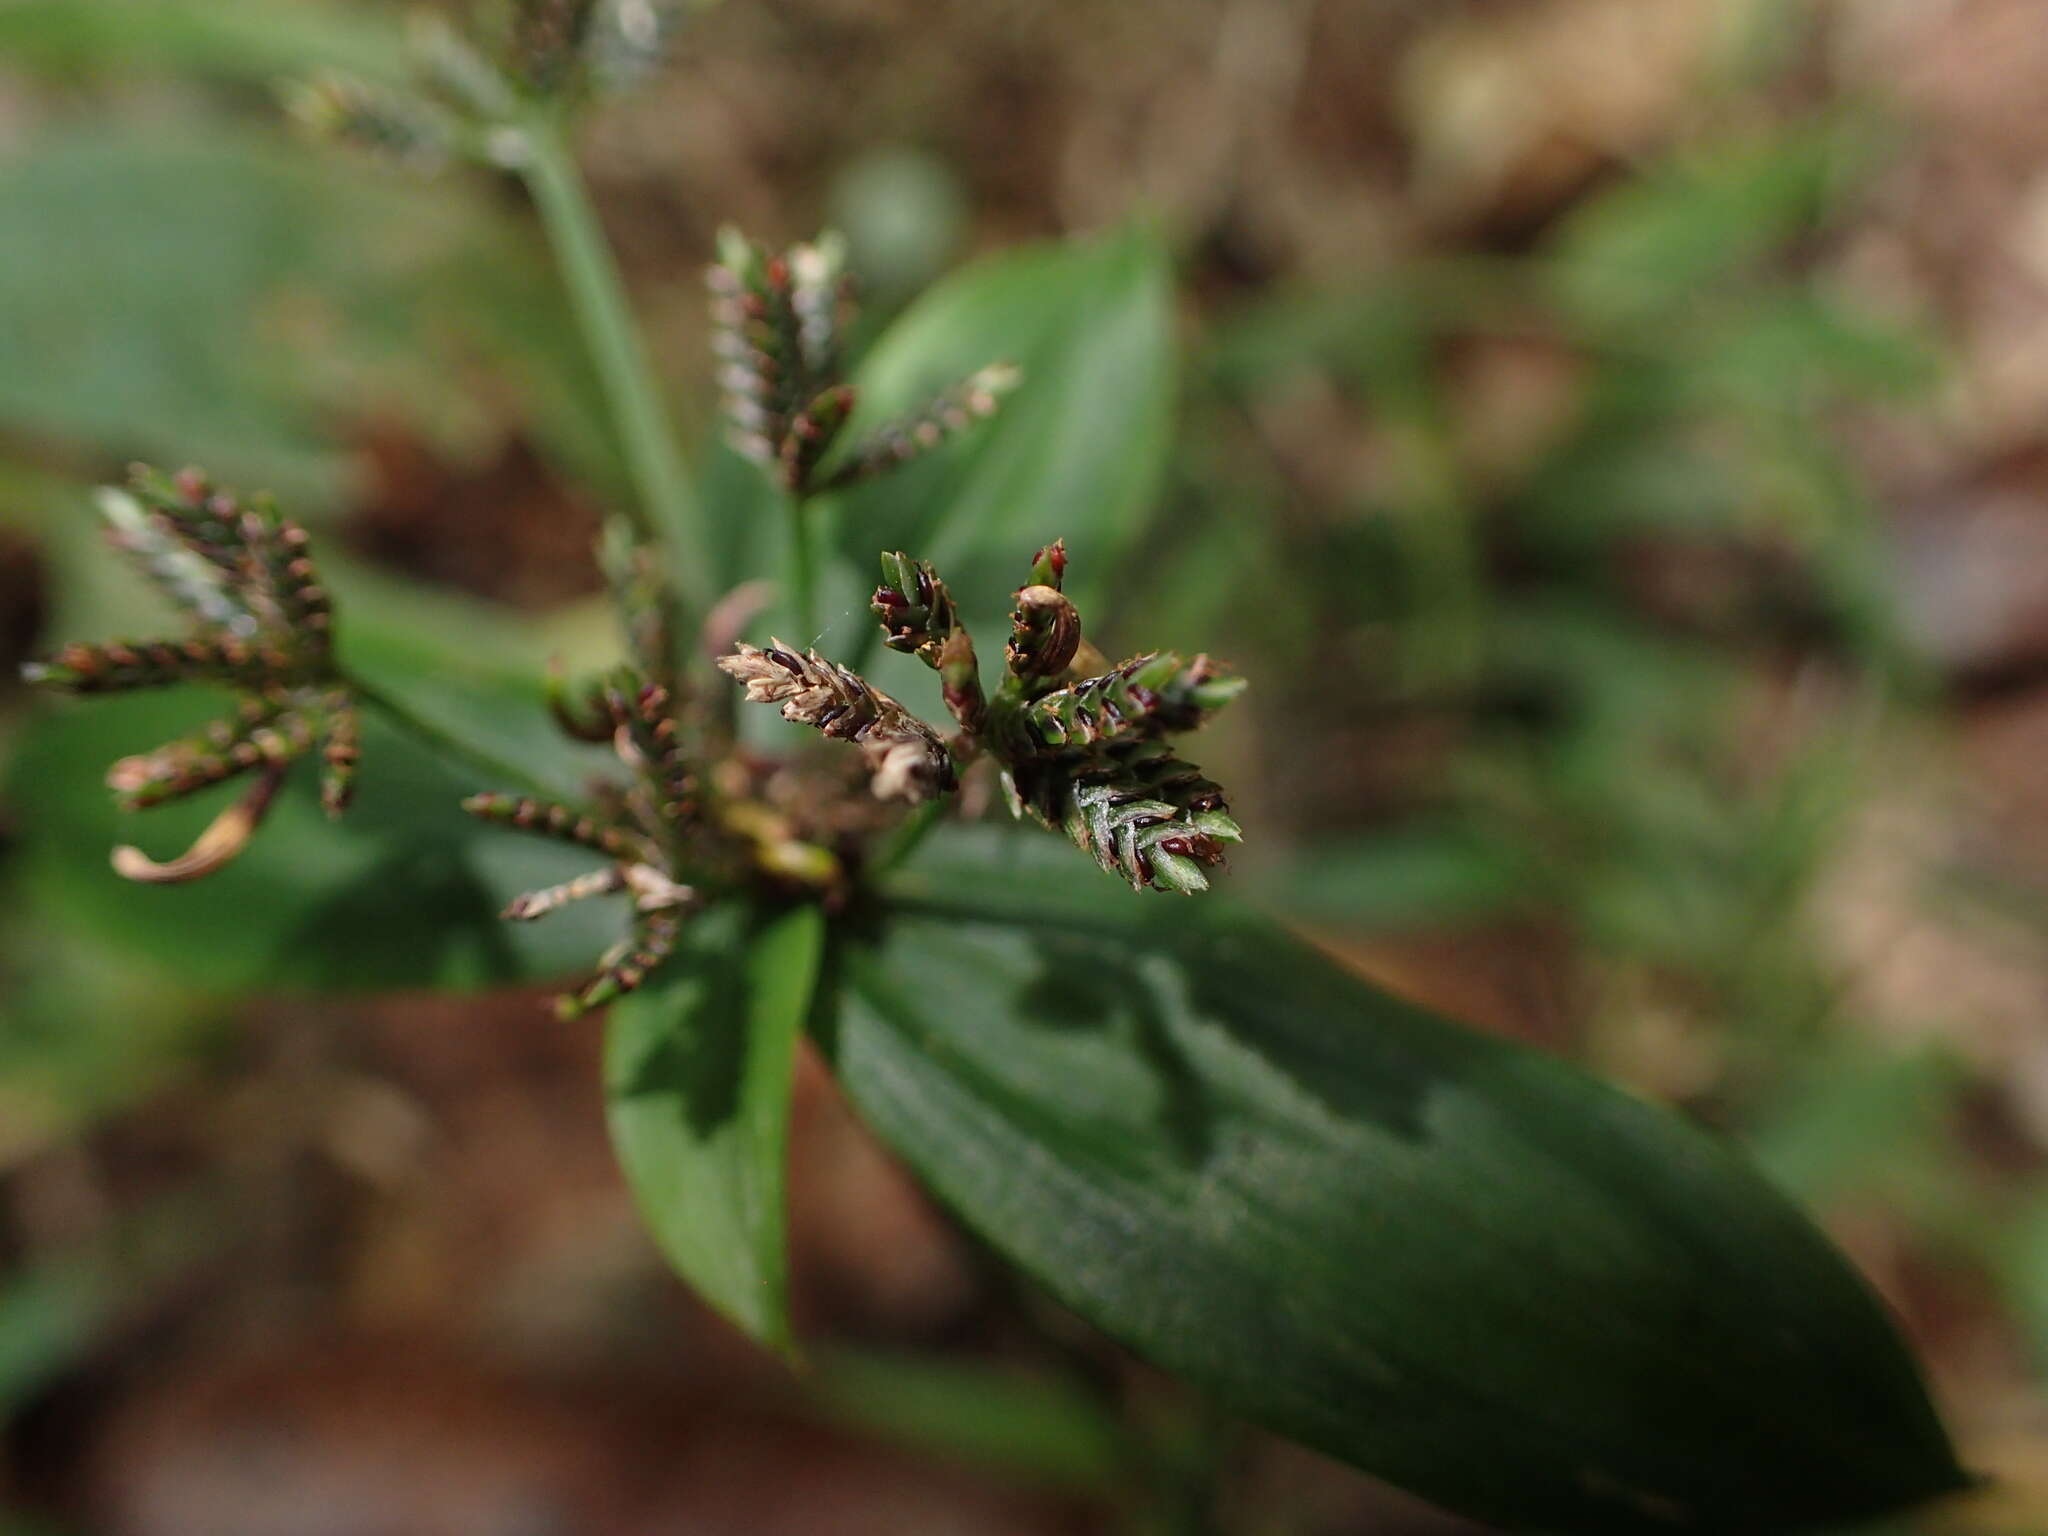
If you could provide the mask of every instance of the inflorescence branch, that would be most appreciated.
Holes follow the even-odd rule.
[[[848,795],[839,776],[760,756],[737,745],[722,705],[693,695],[686,675],[674,573],[641,531],[615,521],[599,545],[626,660],[600,676],[573,682],[557,667],[546,678],[545,704],[569,737],[611,746],[625,777],[589,785],[581,804],[524,792],[530,781],[512,764],[493,765],[518,788],[476,794],[463,808],[485,822],[587,849],[603,862],[570,880],[520,895],[503,914],[516,922],[597,897],[626,897],[631,916],[618,943],[597,961],[595,975],[559,1001],[575,1017],[636,989],[676,946],[685,921],[706,903],[743,888],[829,902],[844,900],[851,873],[874,854],[878,802],[911,802],[932,815],[981,756],[996,762],[1012,812],[1064,832],[1104,868],[1140,887],[1195,892],[1240,835],[1221,789],[1175,755],[1167,739],[1200,726],[1244,686],[1207,657],[1149,651],[1112,667],[1083,638],[1079,613],[1062,591],[1067,552],[1049,545],[1016,594],[1003,674],[993,693],[945,581],[927,563],[893,552],[871,601],[886,644],[938,673],[955,729],[945,736],[852,669],[774,639],[763,648],[736,639],[755,601],[714,605],[705,633],[721,635],[718,663],[751,700],[860,749],[871,795]],[[192,469],[170,478],[138,467],[127,489],[103,493],[111,539],[192,623],[174,640],[69,644],[26,670],[32,682],[87,695],[195,681],[225,686],[232,709],[185,737],[116,762],[106,777],[122,809],[143,810],[249,774],[253,786],[180,856],[162,863],[124,846],[113,863],[127,878],[160,884],[201,878],[246,848],[300,757],[318,756],[324,808],[338,816],[349,805],[358,759],[358,706],[375,704],[438,748],[493,764],[440,722],[398,709],[354,682],[333,654],[333,612],[302,529],[261,497],[244,501]],[[927,408],[865,437],[847,438],[854,399],[843,377],[842,337],[851,305],[841,244],[831,236],[776,256],[728,233],[711,277],[729,415],[742,447],[770,468],[800,510],[805,496],[885,472],[994,411],[1016,378],[999,365],[944,391]],[[632,6],[602,0],[536,0],[520,10],[510,53],[492,68],[471,50],[429,50],[447,84],[431,111],[506,111],[520,97],[574,89],[589,40],[630,16]],[[399,118],[369,112],[357,126],[397,142]]]
[[[1142,888],[1196,893],[1241,833],[1218,786],[1173,753],[1166,738],[1196,729],[1245,686],[1207,656],[1153,651],[1107,667],[1083,641],[1078,611],[1061,590],[1067,560],[1063,543],[1039,551],[1028,582],[1016,594],[1004,681],[991,699],[981,686],[972,642],[949,591],[930,565],[897,552],[882,557],[883,582],[871,601],[890,648],[917,657],[938,672],[959,732],[948,742],[858,675],[814,653],[800,655],[776,642],[764,651],[743,644],[720,665],[746,688],[749,701],[780,703],[784,717],[861,743],[869,756],[876,795],[923,799],[955,787],[958,765],[985,753],[997,762],[1011,811],[1063,832],[1107,870]]]
[[[706,275],[712,298],[715,349],[731,442],[740,453],[770,469],[785,490],[799,497],[848,486],[895,469],[995,413],[1020,376],[1014,367],[995,363],[947,388],[910,414],[852,439],[845,434],[856,404],[856,391],[844,379],[843,338],[856,312],[844,241],[832,232],[776,255],[729,228],[719,234],[719,258]]]
[[[244,501],[191,469],[169,478],[138,465],[126,490],[108,489],[100,500],[111,540],[194,626],[185,640],[70,644],[24,670],[30,682],[85,695],[194,682],[222,684],[234,692],[233,710],[190,736],[116,762],[106,776],[123,810],[146,810],[246,773],[257,777],[247,796],[219,816],[183,856],[159,863],[131,846],[115,849],[112,862],[123,877],[148,883],[186,882],[217,870],[242,852],[265,816],[291,762],[316,751],[322,761],[321,800],[330,817],[342,814],[353,795],[359,752],[356,694],[333,660],[331,603],[315,569],[305,529],[282,517],[265,497]]]

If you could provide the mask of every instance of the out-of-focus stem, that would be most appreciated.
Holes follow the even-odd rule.
[[[524,153],[517,165],[541,216],[623,445],[639,501],[638,520],[643,532],[667,544],[669,577],[689,614],[702,615],[710,606],[708,547],[700,511],[656,374],[627,299],[622,277],[572,154],[555,118],[537,115],[521,126]]]
[[[818,634],[816,607],[816,558],[808,499],[800,491],[787,494],[789,538],[785,575],[788,601],[799,632],[807,645],[816,643]]]
[[[949,800],[932,800],[917,807],[903,820],[869,863],[868,869],[871,877],[878,878],[895,870],[910,858],[951,807]]]

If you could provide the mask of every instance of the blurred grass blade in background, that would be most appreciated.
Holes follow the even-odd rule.
[[[46,72],[98,74],[121,69],[141,69],[265,85],[282,76],[317,68],[336,68],[378,79],[400,79],[405,59],[403,29],[390,14],[367,6],[293,0],[5,0],[0,5],[0,54],[15,64]]]
[[[1077,1386],[1053,1378],[916,1356],[841,1349],[819,1360],[810,1384],[825,1411],[865,1430],[909,1446],[1003,1473],[1023,1483],[1099,1493],[1116,1491],[1119,1478],[1128,1473],[1131,1451],[1126,1430],[1096,1399]]]

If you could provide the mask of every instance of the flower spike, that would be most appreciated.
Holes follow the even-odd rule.
[[[930,564],[898,553],[882,555],[883,584],[874,594],[870,605],[886,632],[885,644],[891,649],[912,654],[940,673],[945,703],[964,732],[971,736],[982,728],[986,705],[971,637],[961,621],[950,593]]]
[[[706,741],[701,712],[688,708],[664,585],[651,555],[615,525],[601,543],[600,558],[617,598],[629,660],[596,681],[571,691],[556,672],[550,680],[550,705],[562,729],[576,739],[609,741],[627,779],[593,784],[585,804],[574,805],[529,795],[485,793],[464,800],[463,809],[481,820],[590,849],[606,862],[581,876],[516,898],[503,915],[513,921],[534,921],[582,899],[624,895],[632,902],[629,932],[597,962],[593,979],[557,1000],[561,1017],[577,1018],[638,988],[675,947],[685,921],[714,896],[750,881],[829,896],[843,888],[845,870],[839,854],[765,801],[749,778],[762,766],[737,757],[705,758]],[[876,756],[878,787],[916,782],[931,751],[950,774],[942,743],[894,727],[902,707],[835,676],[829,685],[845,694],[844,705],[822,720],[831,734],[852,736]]]
[[[483,821],[589,849],[607,862],[564,883],[520,895],[503,913],[511,921],[535,921],[582,899],[629,894],[634,911],[627,936],[597,961],[595,978],[556,1002],[562,1018],[578,1017],[635,989],[673,948],[684,920],[702,903],[696,872],[722,851],[681,732],[679,685],[673,673],[674,648],[662,586],[651,552],[634,544],[626,531],[615,525],[607,530],[598,551],[617,601],[630,661],[571,693],[556,667],[549,673],[548,702],[559,726],[575,740],[608,741],[629,775],[627,783],[597,785],[583,807],[524,794],[482,793],[463,800],[463,810]]]
[[[315,137],[370,153],[410,169],[428,173],[442,168],[464,145],[466,128],[452,112],[427,98],[330,71],[286,83],[280,89],[284,111],[304,130]]]
[[[855,312],[843,238],[833,232],[775,255],[728,227],[719,236],[719,259],[707,272],[721,382],[732,443],[742,454],[773,470],[786,489],[799,495],[844,487],[886,473],[993,415],[1021,376],[1007,364],[993,364],[955,384],[910,414],[875,429],[837,452],[858,400],[843,376],[843,339]]]
[[[330,817],[342,814],[352,794],[359,749],[355,699],[332,659],[332,605],[311,557],[309,535],[262,497],[245,502],[191,469],[170,478],[137,466],[126,490],[105,490],[99,501],[112,541],[195,626],[191,637],[176,641],[73,643],[23,670],[31,683],[89,695],[197,681],[225,684],[237,694],[233,711],[190,737],[118,761],[106,778],[124,811],[154,807],[248,772],[262,773],[255,790],[215,821],[183,857],[160,864],[130,847],[115,851],[115,868],[127,878],[153,883],[196,879],[222,868],[245,848],[267,812],[289,764],[317,750],[323,764],[321,799]]]
[[[635,911],[630,935],[599,961],[595,980],[557,1000],[557,1013],[573,1019],[636,988],[673,946],[683,918],[699,904],[699,892],[682,878],[683,849],[696,812],[692,781],[662,744],[672,738],[673,717],[668,714],[669,694],[626,669],[607,681],[605,697],[615,725],[614,741],[622,760],[634,769],[634,784],[595,808],[581,808],[532,796],[486,793],[464,799],[462,809],[481,820],[590,849],[610,862],[572,880],[518,896],[502,914],[512,921],[535,921],[576,901],[631,892]]]
[[[138,848],[124,844],[113,849],[110,862],[117,874],[133,882],[151,884],[187,883],[218,871],[239,856],[260,826],[283,780],[285,764],[273,763],[245,796],[214,819],[184,854],[166,862],[155,861]]]
[[[734,446],[744,455],[776,469],[786,488],[799,492],[851,413],[854,393],[840,379],[840,337],[851,312],[851,285],[845,273],[845,242],[834,233],[775,256],[728,227],[719,236],[720,259],[707,273],[722,387]]]
[[[1063,540],[1037,552],[1029,581],[1017,594],[1008,659],[1010,677],[991,709],[990,748],[1002,764],[1002,780],[1012,811],[1064,832],[1103,868],[1135,886],[1191,894],[1208,888],[1207,873],[1242,836],[1221,788],[1174,754],[1164,738],[1198,728],[1242,691],[1245,683],[1202,654],[1186,660],[1174,652],[1145,653],[1110,668],[1082,641],[1078,612],[1060,590],[1068,562]]]
[[[776,640],[764,650],[742,642],[735,653],[720,659],[719,667],[744,686],[749,702],[779,703],[784,720],[815,726],[829,737],[856,741],[868,761],[876,798],[924,801],[956,786],[952,757],[938,734],[894,699],[849,670],[812,652],[804,655]]]
[[[556,95],[568,87],[583,59],[599,6],[598,0],[514,0],[504,61],[511,76],[529,93],[540,98]]]
[[[1134,885],[1191,894],[1208,888],[1206,869],[1222,863],[1225,845],[1241,842],[1241,829],[1230,816],[1220,787],[1155,741],[1065,766],[1052,759],[1025,760],[1006,770],[1004,780],[1014,815],[1028,814],[1049,828],[1062,831],[1106,871],[1120,876]]]
[[[602,1007],[639,988],[645,980],[675,948],[681,937],[682,926],[678,915],[670,909],[661,909],[641,914],[630,935],[602,960],[599,974],[578,992],[557,999],[557,1016],[568,1022]]]
[[[1021,371],[1011,364],[992,364],[950,387],[919,408],[873,430],[853,445],[840,465],[824,481],[820,489],[837,489],[875,478],[933,450],[995,414],[1022,379]]]
[[[1088,678],[1032,699],[1017,715],[1034,748],[1047,753],[1079,752],[1140,736],[1192,730],[1244,689],[1245,679],[1226,675],[1204,654],[1185,661],[1175,652],[1159,652],[1133,658],[1101,675]]]
[[[1079,612],[1061,590],[1068,559],[1063,541],[1037,551],[1028,583],[1017,592],[1005,679],[993,698],[983,693],[972,643],[949,590],[930,565],[899,552],[882,555],[882,580],[871,603],[890,649],[916,656],[938,671],[960,731],[949,743],[859,676],[815,653],[801,654],[777,641],[764,650],[743,644],[719,666],[746,687],[749,701],[781,704],[783,717],[861,742],[876,772],[875,793],[923,799],[956,786],[955,766],[985,752],[997,760],[1012,813],[1064,832],[1105,870],[1140,888],[1196,893],[1241,834],[1220,787],[1174,753],[1165,738],[1197,728],[1245,686],[1207,656],[1151,651],[1110,668],[1083,640]]]

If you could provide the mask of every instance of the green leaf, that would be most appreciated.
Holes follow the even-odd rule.
[[[840,1350],[820,1362],[810,1381],[819,1404],[840,1420],[924,1453],[940,1455],[1009,1475],[1024,1483],[1096,1493],[1112,1492],[1129,1473],[1132,1453],[1120,1425],[1097,1400],[1073,1383],[996,1367],[943,1359]]]
[[[405,55],[402,30],[389,19],[358,7],[272,0],[12,0],[0,5],[0,52],[12,65],[47,71],[84,73],[140,68],[266,84],[283,75],[330,67],[389,80],[403,78]]]
[[[840,545],[861,574],[870,574],[878,551],[904,549],[938,565],[983,642],[1000,652],[997,624],[1037,547],[1064,535],[1075,560],[1066,588],[1086,611],[1130,546],[1158,489],[1170,447],[1174,373],[1170,267],[1153,232],[1133,226],[1090,241],[1026,248],[976,263],[930,290],[881,336],[854,376],[860,404],[843,440],[851,442],[992,361],[1019,365],[1024,379],[993,418],[927,456],[840,499]]]
[[[2014,1208],[2000,1211],[2000,1232],[1991,1245],[2003,1296],[2020,1323],[2037,1369],[2048,1367],[2048,1191],[2033,1191]]]
[[[1918,1183],[1914,1170],[1939,1167],[1946,1122],[1969,1080],[1962,1063],[1942,1051],[1924,1050],[1894,1055],[1874,1051],[1867,1040],[1827,1052],[1803,1071],[1787,1074],[1771,1107],[1760,1116],[1746,1138],[1750,1154],[1775,1182],[1814,1203],[1881,1193],[1887,1205],[1896,1210],[1906,1188]]]
[[[1648,311],[1695,302],[1703,290],[1753,266],[1822,222],[1838,182],[1872,148],[1855,122],[1823,118],[1788,132],[1743,143],[1724,143],[1621,184],[1574,213],[1553,244],[1557,293],[1570,309],[1597,323],[1640,321]]]
[[[134,952],[180,978],[214,989],[357,990],[428,986],[471,988],[509,981],[555,979],[584,970],[626,927],[619,902],[581,902],[538,923],[508,924],[498,914],[513,896],[590,869],[597,856],[474,822],[457,808],[475,790],[523,788],[393,728],[378,710],[365,709],[359,794],[345,819],[330,822],[319,809],[313,765],[300,764],[247,852],[217,875],[175,890],[129,884],[107,867],[115,843],[140,842],[159,855],[182,847],[244,786],[232,785],[136,816],[118,812],[102,780],[115,759],[188,733],[220,710],[225,695],[206,688],[181,688],[80,700],[51,700],[25,728],[6,780],[5,804],[18,833],[14,861],[28,898],[82,932]],[[561,742],[544,715],[537,671],[510,671],[501,659],[522,653],[516,630],[485,605],[463,604],[470,617],[463,645],[441,642],[430,629],[379,624],[374,610],[344,619],[339,635],[349,669],[416,712],[460,726],[463,736],[549,786],[572,792],[605,754]]]
[[[408,428],[429,441],[472,442],[498,411],[471,390],[478,348],[513,363],[535,427],[564,458],[601,471],[610,443],[589,409],[588,373],[533,238],[470,187],[398,177],[347,156],[318,154],[275,131],[199,118],[171,133],[154,123],[52,127],[25,153],[0,160],[0,426],[107,457],[201,464],[228,483],[278,492],[301,516],[339,499],[361,470],[338,440],[339,428],[404,398]]]
[[[54,1378],[85,1354],[112,1312],[119,1292],[106,1268],[84,1260],[50,1261],[0,1277],[0,1415],[11,1415]]]
[[[1519,880],[1514,853],[1459,823],[1435,825],[1420,820],[1368,834],[1339,834],[1300,851],[1255,877],[1259,893],[1293,920],[1360,930],[1394,930],[1476,923],[1512,910]]]
[[[1187,904],[1093,892],[1044,842],[969,835],[934,844],[899,880],[883,937],[837,955],[847,984],[828,1046],[861,1112],[967,1223],[1084,1317],[1254,1419],[1454,1508],[1519,1527],[1565,1532],[1781,1530],[1886,1511],[1954,1488],[1962,1477],[1910,1359],[1881,1307],[1826,1239],[1734,1153],[1661,1109],[1628,1097],[1551,1058],[1463,1030],[1382,995],[1270,925],[1214,899]]]
[[[646,986],[612,1006],[607,1031],[605,1073],[612,1140],[637,1204],[666,1258],[711,1306],[762,1343],[787,1351],[794,1347],[786,1307],[785,1205],[787,1136],[795,1054],[818,974],[826,927],[820,909],[804,905],[762,920],[732,904],[693,919],[679,953]]]
[[[33,154],[0,162],[0,356],[0,418],[13,430],[65,439],[113,454],[208,462],[227,474],[258,464],[268,484],[294,490],[319,478],[302,464],[323,452],[307,391],[283,373],[282,348],[257,340],[254,313],[305,270],[342,199],[340,187],[319,187],[304,156],[295,163],[255,139],[216,132],[130,137],[98,127],[46,135]],[[291,371],[305,372],[305,350],[292,347]]]

